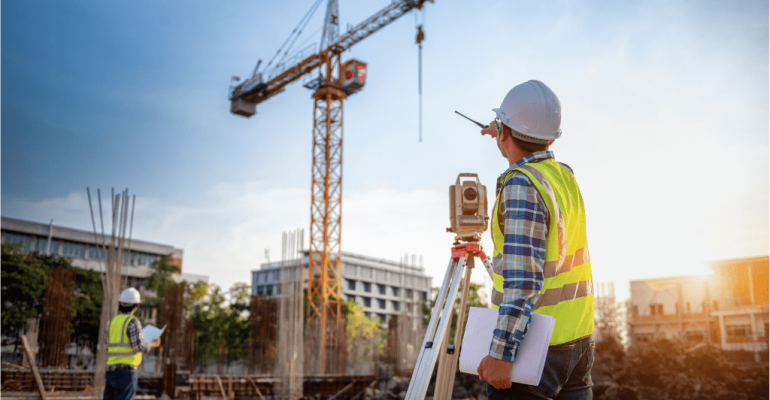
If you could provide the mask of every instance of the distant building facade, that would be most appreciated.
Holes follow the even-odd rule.
[[[87,270],[104,271],[98,246],[93,231],[87,231],[5,217],[2,217],[0,224],[1,243],[18,243],[20,250],[25,251],[56,255],[67,258],[73,267]],[[152,264],[164,255],[171,255],[171,264],[182,268],[183,250],[169,245],[149,242],[131,238],[130,251],[123,255],[123,272],[127,278],[127,287],[134,287],[144,294],[147,279],[154,271]],[[180,273],[171,276],[177,283],[185,280],[189,282],[208,281],[208,276],[195,274]],[[139,315],[146,320],[154,320],[155,314]],[[100,242],[109,243],[110,237],[104,239],[100,233],[97,237]],[[148,314],[151,310],[140,310]]]
[[[725,350],[738,350],[767,353],[768,347],[769,318],[768,299],[768,280],[769,258],[765,256],[721,261],[709,263],[714,275],[647,279],[630,282],[629,327],[629,337],[631,345],[652,341],[663,336],[671,338],[677,337],[693,342],[705,342],[718,345]]]
[[[423,268],[386,260],[343,252],[341,270],[342,296],[345,301],[352,300],[364,307],[364,312],[371,318],[379,318],[384,324],[391,316],[400,314],[405,310],[410,317],[421,318],[423,304],[428,301],[432,278],[425,275]],[[304,287],[307,287],[308,252],[304,251],[300,259],[295,261],[277,262],[262,264],[259,270],[252,271],[252,295],[279,295],[281,284],[281,268],[302,269]]]

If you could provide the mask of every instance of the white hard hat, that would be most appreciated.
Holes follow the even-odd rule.
[[[500,121],[512,129],[513,135],[522,140],[530,142],[541,143],[548,142],[560,137],[562,132],[560,128],[561,118],[561,107],[559,99],[551,89],[541,82],[536,80],[530,81],[517,85],[508,92],[499,108],[493,109]]]
[[[138,291],[134,288],[126,288],[121,294],[119,298],[119,303],[128,304],[140,304],[140,295]]]

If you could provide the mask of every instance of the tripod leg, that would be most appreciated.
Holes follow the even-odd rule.
[[[430,325],[432,326],[435,318],[439,318],[438,326],[435,330],[427,332],[418,359],[418,363],[415,368],[405,399],[415,400],[424,398],[427,391],[432,373],[436,363],[440,348],[439,344],[443,342],[447,329],[447,325],[451,323],[451,318],[452,304],[457,294],[465,261],[465,257],[459,257],[453,269],[451,266],[455,260],[450,261],[451,279],[445,277],[444,284],[451,283],[445,297],[439,296],[434,307],[434,313],[431,317],[431,321]],[[440,293],[444,293],[447,287],[443,286]],[[441,310],[440,315],[435,314],[437,310]]]
[[[454,274],[454,270],[456,266],[457,260],[450,258],[448,266],[445,275],[434,305],[422,345],[419,350],[418,358],[415,364],[408,391],[411,392],[413,383],[417,381],[417,377],[422,376],[422,368],[425,368],[426,366],[423,360],[428,358],[424,356],[429,352],[428,343],[433,342],[440,315],[441,310],[446,297],[447,292],[450,286],[451,279]]]
[[[469,291],[470,281],[474,266],[474,257],[469,254],[465,270],[465,275],[458,317],[455,328],[455,335],[453,343],[454,352],[450,355],[448,351],[449,327],[447,329],[447,334],[444,345],[441,350],[438,373],[437,376],[435,400],[451,400],[460,351],[467,305],[467,299]]]

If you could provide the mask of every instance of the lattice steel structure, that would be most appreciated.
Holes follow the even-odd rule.
[[[345,368],[336,357],[346,345],[339,342],[339,332],[344,331],[343,311],[341,305],[341,262],[340,258],[343,102],[350,92],[340,85],[340,54],[354,45],[414,9],[421,9],[425,2],[433,0],[407,0],[395,1],[367,19],[339,36],[339,17],[337,0],[328,0],[321,44],[318,53],[304,57],[298,62],[285,66],[279,61],[280,68],[274,68],[264,82],[258,71],[259,63],[250,77],[230,90],[231,112],[248,117],[256,114],[256,105],[281,92],[286,86],[318,68],[320,72],[319,76],[303,86],[313,90],[314,106],[312,189],[310,240],[308,276],[307,338],[308,356],[315,352],[318,356],[318,375]],[[319,337],[314,337],[310,332],[318,332]],[[334,354],[334,359],[329,359],[328,353]]]

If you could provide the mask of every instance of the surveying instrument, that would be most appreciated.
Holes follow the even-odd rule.
[[[434,394],[434,399],[438,400],[451,399],[463,330],[470,280],[476,257],[480,258],[490,277],[494,280],[491,262],[483,251],[480,243],[481,235],[488,227],[486,187],[481,184],[476,173],[460,173],[455,184],[449,187],[450,212],[451,226],[446,230],[455,234],[450,261],[432,311],[424,340],[421,346],[405,399],[410,400],[420,400],[425,398],[437,359],[441,353]],[[449,344],[449,340],[453,306],[462,280],[463,282],[461,303],[456,324],[454,342]]]

